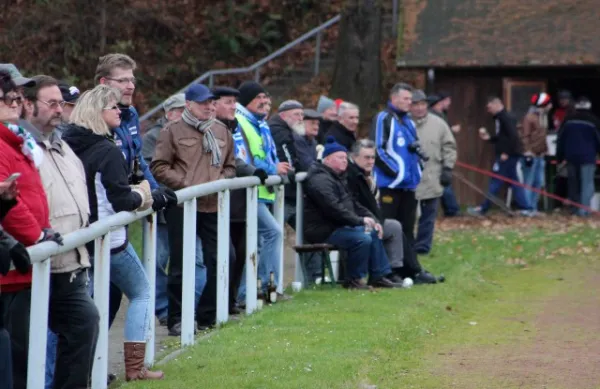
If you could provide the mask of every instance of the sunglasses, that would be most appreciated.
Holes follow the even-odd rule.
[[[23,104],[23,98],[20,96],[5,96],[7,95],[0,97],[0,101],[3,101],[6,106],[11,106],[15,101],[19,106]]]

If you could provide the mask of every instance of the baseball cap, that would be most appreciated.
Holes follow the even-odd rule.
[[[14,82],[17,87],[33,87],[36,83],[34,79],[24,77],[19,71],[15,65],[11,63],[4,63],[0,65],[0,69],[9,73],[13,82]]]
[[[73,86],[64,81],[59,81],[58,86],[62,94],[63,100],[68,103],[75,103],[79,97],[80,95],[80,90],[75,86]]]
[[[185,107],[185,105],[186,97],[184,93],[181,93],[170,96],[163,104],[163,108],[165,112],[168,112],[173,109]]]
[[[202,84],[194,84],[188,88],[185,92],[185,100],[200,103],[204,102],[208,100],[214,100],[218,98],[214,95],[209,88]]]

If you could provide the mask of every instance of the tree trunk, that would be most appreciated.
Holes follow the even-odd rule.
[[[370,118],[381,102],[381,69],[382,9],[380,0],[346,0],[342,13],[336,55],[335,69],[333,79],[331,97],[338,98],[357,104],[361,110],[361,123],[370,122]]]
[[[99,51],[101,55],[105,54],[107,39],[107,0],[100,0],[100,34]]]

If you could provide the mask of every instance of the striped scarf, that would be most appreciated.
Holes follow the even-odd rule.
[[[182,119],[184,122],[198,130],[204,135],[203,140],[203,149],[206,154],[211,153],[211,166],[220,166],[221,162],[221,150],[211,130],[211,126],[215,123],[216,119],[212,118],[204,121],[197,119],[186,107],[183,112]]]

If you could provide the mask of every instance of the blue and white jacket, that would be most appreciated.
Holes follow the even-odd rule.
[[[274,175],[277,174],[277,166],[279,163],[276,146],[269,127],[264,118],[254,114],[249,111],[243,106],[238,103],[236,105],[236,118],[238,118],[238,132],[245,130],[240,123],[240,119],[246,119],[252,126],[254,130],[262,139],[263,150],[265,154],[265,158],[260,158],[253,155],[251,160],[242,159],[258,168],[262,169],[270,175]],[[234,137],[236,145],[236,157],[240,158],[237,147],[240,145],[238,140]],[[252,153],[247,153],[249,158]],[[252,140],[248,139],[248,143]],[[248,152],[251,150],[245,150]]]
[[[415,190],[420,182],[422,173],[419,158],[416,154],[409,151],[409,146],[418,140],[416,129],[414,124],[407,113],[397,111],[389,102],[388,109],[377,114],[374,120],[371,132],[371,138],[376,144],[376,161],[374,173],[378,188]]]
[[[114,139],[115,143],[121,150],[125,158],[128,168],[128,172],[130,176],[133,172],[134,160],[137,159],[145,178],[149,183],[152,190],[159,187],[141,153],[142,147],[142,140],[140,134],[140,126],[138,113],[134,107],[130,106],[128,107],[121,107],[121,125],[114,129]]]

